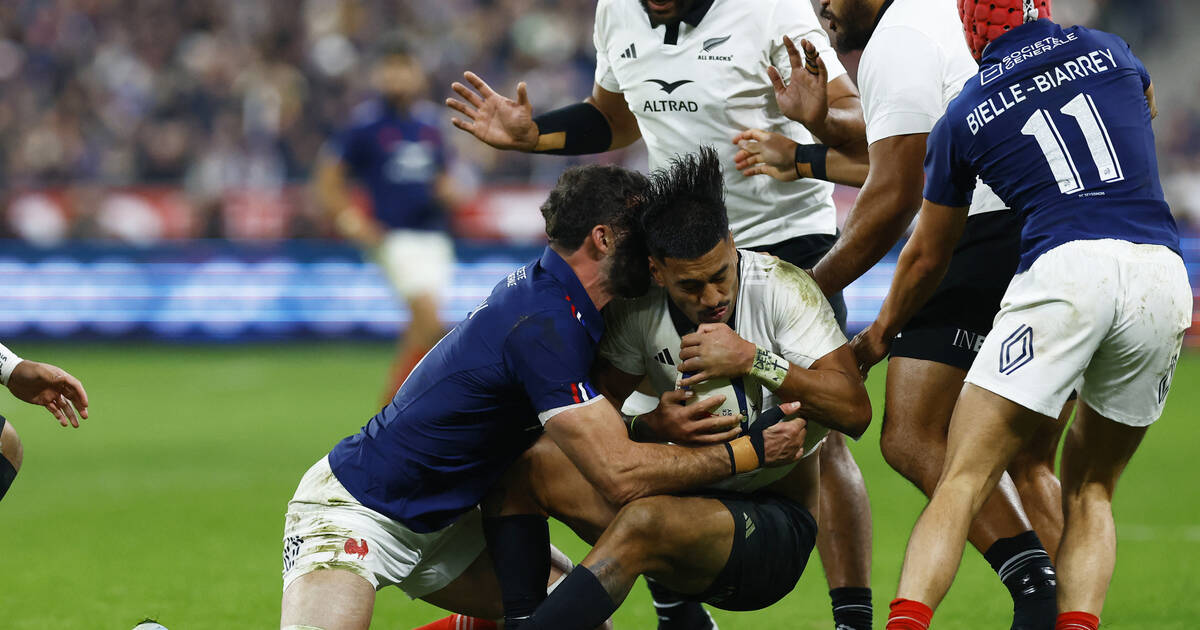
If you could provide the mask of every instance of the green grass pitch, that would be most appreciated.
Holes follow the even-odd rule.
[[[145,616],[156,617],[172,630],[278,627],[283,509],[302,473],[340,438],[353,432],[375,411],[391,353],[387,344],[198,347],[118,345],[39,345],[12,343],[22,355],[61,365],[82,378],[92,399],[92,418],[79,430],[62,429],[43,411],[0,394],[0,411],[18,427],[26,447],[25,466],[0,509],[0,627],[8,629],[128,629]],[[1200,487],[1196,483],[1196,410],[1200,405],[1200,356],[1187,356],[1180,362],[1166,416],[1151,430],[1119,488],[1116,501],[1119,544],[1117,571],[1104,617],[1105,628],[1196,628],[1200,615],[1195,566],[1200,559]],[[870,381],[877,423],[853,449],[867,480],[874,511],[874,583],[878,628],[893,594],[906,538],[925,499],[884,464],[878,452],[878,413],[881,408],[883,369],[876,369]],[[978,554],[969,550],[951,593],[935,618],[940,628],[1008,628],[1009,597]],[[832,626],[825,583],[815,554],[797,590],[778,605],[760,613],[714,613],[724,630],[776,628],[829,630]],[[393,588],[380,593],[373,627],[405,630],[443,615]],[[616,617],[617,628],[654,628],[654,618],[645,589],[638,585]],[[562,526],[554,527],[554,541],[577,561],[587,549]]]

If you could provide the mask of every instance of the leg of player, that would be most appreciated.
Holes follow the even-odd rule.
[[[638,575],[645,574],[671,590],[728,610],[756,610],[772,605],[792,590],[805,568],[816,540],[816,522],[811,512],[817,505],[819,467],[815,458],[805,458],[787,477],[766,489],[750,494],[715,492],[712,497],[655,496],[634,501],[623,508],[589,554],[535,612],[523,628],[527,630],[585,630],[611,614],[625,598]]]
[[[1006,466],[1046,418],[998,395],[968,383],[960,396],[951,421],[945,467],[930,502],[915,525],[907,547],[897,597],[893,604],[887,628],[891,630],[924,629],[928,627],[929,618],[948,590],[960,563],[970,524],[1004,474]]]
[[[1062,434],[1075,408],[1075,400],[1067,402],[1056,422],[1048,422],[1040,427],[1026,448],[1020,451],[1007,470],[1016,488],[1026,515],[1050,556],[1052,563],[1056,560],[1064,525],[1061,484],[1056,472],[1055,463]]]
[[[1067,522],[1058,556],[1059,573],[1061,577],[1058,595],[1059,609],[1065,613],[1083,613],[1099,617],[1115,565],[1116,555],[1115,527],[1112,512],[1112,498],[1117,481],[1145,434],[1148,427],[1134,427],[1114,422],[1100,415],[1084,403],[1080,401],[1076,419],[1068,431],[1064,445],[1062,466],[1063,482],[1063,505]]]
[[[881,448],[888,463],[929,497],[933,494],[944,464],[949,424],[966,371],[941,362],[903,357],[892,357],[887,374],[885,417],[881,437]],[[1026,518],[1012,480],[1003,474],[995,491],[989,496],[968,530],[968,541],[983,554],[1009,591],[1014,603],[1013,628],[1017,630],[1044,626],[1052,623],[1057,611],[1054,569],[1048,554]]]
[[[832,602],[835,626],[852,630],[868,630],[872,627],[873,613],[870,579],[872,540],[872,525],[870,503],[860,469],[846,445],[844,435],[831,431],[819,452],[821,493],[817,545],[826,576]]]
[[[365,630],[369,628],[374,606],[375,590],[371,583],[353,572],[336,569],[326,569],[312,572],[298,578],[288,586],[282,597],[280,627],[284,630],[292,628],[318,628],[322,630]]]
[[[4,417],[0,415],[0,500],[4,497],[14,480],[21,466],[23,459],[23,446],[15,429]]]
[[[384,396],[385,404],[391,400],[397,390],[424,355],[435,345],[444,333],[443,327],[438,314],[438,300],[435,294],[424,292],[410,296],[407,301],[411,316],[409,327],[398,342],[389,380],[389,387]]]
[[[543,436],[515,462],[485,500],[483,527],[493,557],[503,594],[505,626],[511,630],[520,627],[545,598],[546,572],[541,557],[549,547],[547,516],[553,516],[568,525],[587,542],[594,544],[619,510],[603,498],[552,440]]]

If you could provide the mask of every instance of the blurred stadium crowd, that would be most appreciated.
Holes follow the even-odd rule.
[[[591,91],[594,59],[590,33],[595,0],[6,0],[0,4],[0,201],[6,212],[0,234],[49,243],[78,236],[138,241],[185,237],[279,238],[325,236],[330,232],[306,185],[322,142],[368,92],[366,67],[373,45],[398,30],[414,45],[430,74],[430,108],[439,108],[451,82],[469,68],[509,94],[518,80],[527,80],[535,111],[574,102]],[[1200,51],[1186,29],[1196,22],[1197,7],[1184,0],[1056,0],[1056,19],[1111,30],[1127,38],[1154,75],[1163,118],[1156,124],[1161,169],[1168,196],[1181,222],[1200,228],[1200,73],[1192,61]],[[553,182],[568,159],[495,152],[452,129],[439,109],[454,150],[454,177],[467,195],[499,185],[542,186]],[[598,158],[644,167],[641,143],[621,153]]]

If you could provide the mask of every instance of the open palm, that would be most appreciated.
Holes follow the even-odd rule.
[[[472,72],[466,72],[463,77],[474,89],[455,81],[451,87],[464,101],[449,98],[445,101],[447,106],[462,114],[465,118],[452,117],[452,123],[457,127],[473,135],[478,139],[495,148],[509,150],[531,151],[537,146],[538,128],[532,117],[532,107],[528,99],[524,82],[517,85],[517,100],[510,99],[497,93],[484,81]]]

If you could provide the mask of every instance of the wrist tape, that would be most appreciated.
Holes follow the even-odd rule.
[[[608,121],[598,108],[588,103],[577,103],[536,116],[532,119],[538,126],[539,136],[543,137],[558,133],[563,133],[563,146],[557,149],[535,150],[536,153],[560,155],[575,155],[601,153],[608,151],[612,143],[612,131]]]
[[[813,178],[827,181],[826,162],[827,153],[829,146],[821,144],[798,144],[795,150],[795,158],[797,174],[801,176],[798,165],[801,163],[809,164],[812,171]]]
[[[749,374],[759,380],[771,391],[775,391],[782,386],[790,367],[790,363],[766,348],[758,346],[755,355]]]
[[[0,344],[0,384],[7,386],[11,375],[16,366],[24,360],[6,347]]]
[[[761,414],[757,419],[747,430],[746,434],[724,444],[730,457],[731,475],[735,475],[757,469],[766,463],[764,431],[768,428],[783,420],[785,416],[782,410],[777,406]]]

